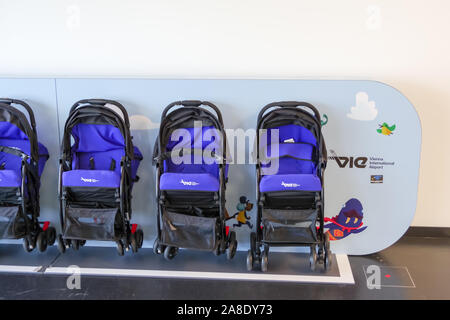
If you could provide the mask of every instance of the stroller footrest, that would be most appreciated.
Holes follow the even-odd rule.
[[[177,247],[211,251],[216,248],[217,218],[201,217],[190,215],[182,214],[170,211],[165,211],[163,215],[163,220],[161,236],[161,240],[163,244]]]
[[[24,220],[20,213],[22,209],[18,206],[5,206],[0,208],[0,239],[16,239],[21,238],[25,235],[26,231],[26,225]]]
[[[265,209],[263,209],[262,220],[264,241],[280,243],[313,243],[317,241],[317,235],[316,224],[318,213],[317,209],[297,210]]]
[[[80,208],[68,206],[65,211],[65,221],[63,233],[63,237],[67,239],[88,240],[115,240],[115,225],[118,220],[120,224],[120,214],[118,208]]]

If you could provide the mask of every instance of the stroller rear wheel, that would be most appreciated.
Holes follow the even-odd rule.
[[[233,230],[232,232],[230,232],[228,248],[227,249],[227,259],[230,260],[235,256],[237,249],[237,245],[236,234]]]
[[[178,248],[177,247],[167,246],[164,251],[164,258],[167,260],[171,260],[176,256],[178,252]]]
[[[81,241],[72,239],[71,241],[71,245],[73,249],[73,250],[78,251],[80,247],[80,242]]]
[[[57,240],[57,244],[59,252],[63,254],[66,250],[66,246],[63,238],[62,237],[61,233],[59,236],[58,234]]]
[[[119,255],[119,256],[123,256],[125,251],[124,245],[122,241],[121,240],[117,240],[119,241],[116,241],[117,247],[117,251]]]
[[[47,248],[47,243],[48,245],[47,238],[47,233],[43,231],[40,231],[37,237],[37,247],[39,251],[40,252],[44,252]]]
[[[53,227],[48,227],[45,231],[45,233],[47,237],[47,243],[49,246],[53,246],[55,242],[56,238],[56,229]]]
[[[132,234],[130,234],[130,245],[133,253],[137,253],[138,251],[138,244],[137,240],[136,233]]]
[[[261,256],[261,271],[263,272],[267,272],[268,268],[268,252],[265,251],[267,250],[264,250]]]
[[[34,241],[32,236],[27,236],[23,238],[23,247],[25,251],[26,252],[30,252],[34,249],[35,245]]]
[[[314,245],[313,244],[310,248],[310,255],[309,259],[310,265],[310,269],[311,271],[315,271],[317,261],[317,257],[316,246]]]
[[[135,234],[137,245],[138,248],[142,248],[143,244],[143,240],[144,236],[143,231],[142,229],[137,229],[135,233]]]
[[[251,250],[248,250],[246,263],[247,269],[247,271],[252,271],[254,267],[254,258]]]
[[[153,245],[153,250],[154,254],[163,254],[166,247],[160,244],[158,238],[156,238]]]
[[[332,261],[332,254],[330,248],[329,234],[325,234],[324,249],[324,270],[326,271],[331,267]]]

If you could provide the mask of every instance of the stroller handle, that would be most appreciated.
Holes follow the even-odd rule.
[[[316,107],[315,107],[311,104],[307,102],[289,101],[283,101],[279,102],[274,102],[267,105],[261,110],[258,116],[258,124],[262,118],[264,114],[268,109],[276,107],[287,108],[293,108],[302,107],[307,108],[313,111],[315,117],[319,122],[320,124],[321,119],[320,114]]]
[[[84,104],[100,105],[104,106],[107,104],[111,104],[119,108],[121,111],[123,115],[126,127],[129,129],[130,128],[130,124],[128,114],[124,106],[118,102],[113,100],[103,99],[85,99],[77,102],[71,107],[70,112],[71,113],[80,106]]]
[[[34,114],[30,106],[25,102],[21,100],[6,98],[0,98],[0,103],[7,104],[7,105],[16,104],[20,105],[27,110],[32,128],[32,129],[36,134],[36,124]]]
[[[162,114],[161,119],[161,123],[167,114],[170,109],[176,106],[191,107],[199,108],[202,106],[207,106],[214,110],[222,127],[223,127],[223,122],[222,115],[220,111],[217,106],[212,103],[208,101],[192,100],[184,100],[180,101],[177,101],[170,104],[165,108]]]

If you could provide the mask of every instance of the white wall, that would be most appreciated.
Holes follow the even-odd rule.
[[[414,226],[450,226],[450,215],[447,208],[450,195],[450,172],[447,165],[450,161],[450,129],[448,124],[450,113],[450,17],[450,0],[320,0],[310,1],[288,0],[226,0],[164,0],[159,1],[139,0],[128,1],[114,0],[67,1],[59,0],[0,0],[0,77],[33,77],[56,76],[187,78],[305,78],[372,79],[385,82],[401,90],[416,107],[422,122],[423,140],[418,204]]]

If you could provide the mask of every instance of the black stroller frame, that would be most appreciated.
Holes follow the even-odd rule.
[[[117,252],[121,256],[131,248],[134,253],[143,246],[143,231],[135,224],[130,223],[132,212],[131,199],[132,183],[131,164],[133,159],[135,158],[128,114],[124,106],[118,102],[113,100],[99,99],[86,99],[76,102],[71,108],[64,129],[59,170],[59,185],[60,219],[61,227],[63,234],[58,234],[58,248],[61,253],[65,252],[67,248],[71,247],[75,250],[77,250],[86,243],[86,240],[106,240],[115,241],[117,246]],[[95,123],[95,119],[103,119],[101,123],[107,123],[118,127],[124,138],[125,144],[125,153],[120,162],[121,173],[120,184],[119,188],[114,188],[114,200],[106,201],[79,201],[71,195],[71,188],[63,186],[62,180],[63,172],[72,170],[71,137],[71,130],[77,124],[79,119],[93,119],[88,123]],[[114,235],[109,239],[97,239],[91,235],[83,239],[83,231],[76,237],[66,236],[68,217],[67,211],[70,207],[79,208],[90,208],[93,210],[100,208],[110,208],[117,211],[113,224],[114,226]],[[116,112],[105,105],[114,105],[121,111],[123,118]]]
[[[166,215],[171,211],[178,211],[187,206],[191,208],[198,205],[211,206],[218,209],[218,217],[215,229],[216,244],[214,248],[207,249],[217,255],[226,253],[228,259],[232,259],[237,251],[237,243],[235,231],[229,231],[226,225],[225,210],[225,194],[227,178],[225,173],[227,162],[227,153],[226,136],[221,113],[218,107],[209,101],[188,100],[172,102],[164,110],[161,116],[160,129],[155,146],[153,158],[153,163],[156,167],[156,182],[158,209],[157,224],[157,237],[152,248],[155,254],[163,254],[168,261],[172,259],[177,255],[179,247],[197,250],[205,250],[205,249],[193,246],[182,247],[184,245],[175,244],[168,239],[163,239],[163,232],[167,226],[163,222]],[[166,190],[160,190],[160,179],[163,172],[164,161],[170,157],[170,152],[166,152],[166,146],[164,141],[174,127],[173,122],[180,123],[193,117],[211,123],[220,131],[222,138],[222,155],[220,155],[219,172],[219,191],[214,193],[212,199],[207,199],[203,196],[197,199],[191,196],[192,191],[184,191],[186,195],[181,204],[175,204]],[[217,116],[215,116],[202,105],[211,108]],[[182,108],[171,111],[171,109],[178,106]],[[196,216],[191,219],[202,219]],[[179,214],[179,216],[188,216]]]
[[[280,246],[284,247],[289,246],[298,247],[305,246],[310,247],[310,267],[313,272],[317,263],[323,264],[324,270],[327,270],[331,264],[331,254],[328,234],[324,233],[324,172],[327,162],[327,153],[325,143],[321,131],[321,119],[320,114],[314,106],[306,102],[287,101],[283,102],[276,102],[268,104],[259,112],[257,122],[256,156],[257,198],[258,204],[257,215],[256,232],[252,232],[250,236],[250,249],[247,256],[247,270],[252,271],[257,264],[264,273],[268,268],[268,255],[270,246]],[[317,175],[320,179],[322,187],[320,192],[300,191],[291,191],[271,192],[276,196],[283,198],[283,196],[302,201],[301,198],[309,198],[312,204],[312,208],[318,211],[315,221],[312,221],[317,231],[317,240],[306,241],[274,242],[267,240],[263,228],[263,210],[268,207],[281,210],[286,209],[293,210],[294,214],[300,214],[302,209],[295,207],[285,207],[286,201],[277,204],[268,202],[268,196],[260,192],[261,169],[260,148],[260,139],[261,129],[265,129],[268,120],[272,120],[272,127],[279,125],[292,123],[293,119],[302,119],[317,132],[316,139],[319,147],[316,151],[317,169]],[[281,224],[287,223],[287,219],[283,220],[277,221]],[[281,119],[274,119],[275,112]],[[309,109],[313,114],[302,109],[301,108]],[[267,112],[270,108],[275,110]]]
[[[48,245],[53,245],[56,237],[56,232],[55,228],[50,226],[50,221],[39,222],[38,218],[40,214],[39,195],[40,179],[38,169],[39,153],[35,117],[31,108],[25,101],[14,99],[0,98],[0,117],[4,117],[8,114],[9,121],[13,122],[25,133],[29,140],[30,144],[30,155],[17,148],[13,148],[5,146],[0,146],[0,151],[6,153],[12,154],[21,158],[21,188],[9,187],[7,192],[0,193],[0,207],[10,212],[5,212],[6,216],[10,216],[12,219],[11,223],[6,232],[8,238],[18,239],[23,238],[23,247],[26,252],[31,252],[36,246],[40,252],[45,251]],[[12,105],[19,105],[27,111],[29,122],[24,114]]]

